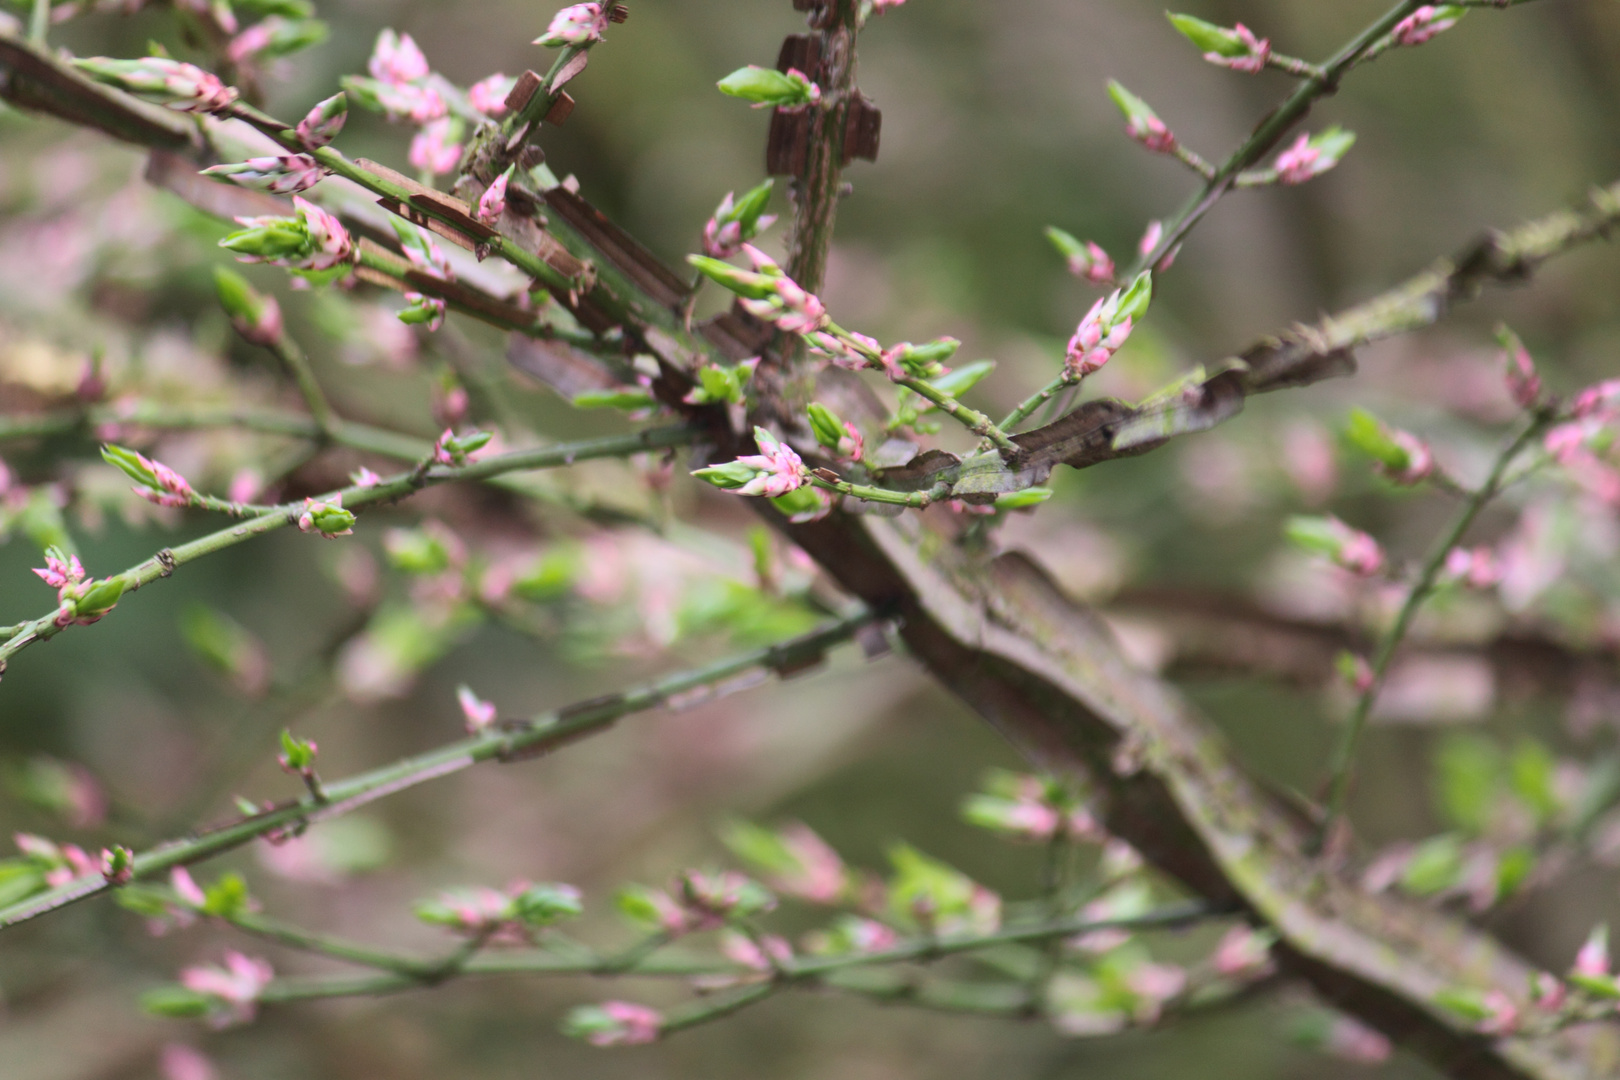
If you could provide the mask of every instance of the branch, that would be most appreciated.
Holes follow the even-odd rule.
[[[1373,677],[1359,695],[1332,757],[1326,812],[1318,838],[1320,844],[1344,812],[1352,776],[1356,749],[1394,656],[1403,642],[1418,611],[1434,590],[1447,559],[1484,507],[1502,491],[1510,466],[1527,447],[1533,444],[1556,418],[1550,409],[1537,415],[1499,454],[1484,485],[1470,494],[1444,534],[1437,539],[1410,588],[1392,626],[1383,637],[1371,665]]]
[[[135,856],[133,879],[140,880],[221,854],[267,834],[294,830],[350,812],[379,799],[490,760],[509,762],[539,756],[571,742],[606,729],[621,717],[670,704],[673,699],[690,704],[696,695],[719,696],[739,687],[731,684],[737,677],[759,668],[786,677],[821,661],[826,650],[851,638],[878,617],[865,610],[791,640],[738,655],[707,666],[660,679],[636,689],[582,701],[500,729],[492,729],[371,771],[325,784],[326,801],[319,802],[307,795],[231,824],[157,846]],[[8,928],[115,887],[97,875],[80,879],[0,909],[0,929]]]
[[[341,497],[345,509],[397,501],[429,486],[452,481],[480,481],[517,471],[568,466],[587,459],[626,456],[647,450],[686,445],[696,436],[692,429],[674,425],[627,435],[605,437],[505,453],[458,467],[435,465],[425,456],[417,468],[367,487],[351,486],[322,496],[320,501]],[[298,521],[305,504],[296,503],[269,508],[255,518],[161,552],[115,577],[123,577],[125,592],[132,592],[153,581],[170,576],[176,568]],[[0,645],[0,674],[10,658],[31,644],[48,640],[67,628],[57,623],[55,611],[27,623]]]

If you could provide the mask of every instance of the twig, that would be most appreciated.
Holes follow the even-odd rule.
[[[1554,421],[1551,410],[1535,416],[1497,458],[1483,486],[1471,493],[1445,533],[1436,541],[1409,590],[1393,624],[1381,640],[1371,665],[1373,678],[1360,695],[1343,730],[1332,759],[1325,813],[1316,841],[1318,850],[1344,813],[1358,745],[1394,655],[1403,642],[1418,610],[1433,592],[1449,555],[1486,505],[1501,491],[1510,463]]]
[[[211,831],[159,845],[134,857],[134,878],[146,878],[229,851],[266,834],[339,816],[384,797],[489,760],[509,761],[540,754],[603,729],[624,716],[662,706],[676,696],[706,688],[722,687],[733,677],[756,668],[783,671],[798,670],[878,617],[863,611],[799,637],[649,683],[639,688],[582,702],[538,716],[513,728],[488,731],[359,775],[325,784],[328,802],[322,804],[307,796]],[[0,930],[113,888],[98,876],[86,877],[0,909]]]

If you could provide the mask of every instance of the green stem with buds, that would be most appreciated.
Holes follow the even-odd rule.
[[[1333,754],[1325,815],[1316,841],[1319,850],[1337,821],[1343,816],[1353,775],[1357,748],[1395,653],[1402,644],[1420,607],[1433,593],[1447,559],[1484,507],[1503,490],[1508,471],[1514,460],[1546,430],[1556,417],[1550,410],[1538,413],[1498,456],[1484,484],[1470,494],[1448,528],[1431,548],[1391,627],[1383,636],[1371,664],[1372,680],[1359,695]]]
[[[509,452],[460,466],[426,466],[365,487],[351,486],[322,496],[323,501],[341,495],[345,509],[400,500],[433,483],[483,480],[517,471],[568,466],[583,460],[606,457],[622,457],[648,450],[687,445],[695,436],[693,431],[681,425],[634,433]],[[252,519],[164,551],[120,575],[128,593],[169,574],[180,566],[296,522],[304,509],[297,503],[270,508]],[[48,640],[66,628],[55,624],[55,611],[25,624],[23,629],[0,645],[0,665],[31,644]],[[226,511],[236,504],[221,504]]]

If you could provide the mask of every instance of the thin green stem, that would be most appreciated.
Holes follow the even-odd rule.
[[[223,827],[159,845],[135,856],[134,878],[147,878],[227,852],[266,834],[336,817],[376,800],[489,760],[511,761],[542,754],[606,728],[621,717],[661,706],[673,699],[700,691],[721,692],[734,677],[760,667],[772,671],[799,670],[874,620],[874,614],[862,611],[799,637],[655,681],[641,687],[540,714],[526,723],[490,730],[368,772],[325,784],[327,802],[321,804],[307,795]],[[112,888],[99,875],[79,879],[0,909],[0,929],[23,922]]]
[[[1316,842],[1319,849],[1338,820],[1344,815],[1357,749],[1373,707],[1382,688],[1391,661],[1404,640],[1420,607],[1433,594],[1448,556],[1487,505],[1501,490],[1511,462],[1554,421],[1551,412],[1537,415],[1498,456],[1484,484],[1468,496],[1460,510],[1427,555],[1391,627],[1381,639],[1371,665],[1372,679],[1359,696],[1339,739],[1330,765],[1330,782],[1325,814]]]
[[[1066,371],[1044,385],[1022,402],[1000,422],[999,427],[1004,431],[1009,431],[1066,388],[1079,385],[1079,379],[1072,377]]]
[[[884,950],[824,957],[798,957],[781,960],[772,977],[737,994],[750,1003],[791,984],[820,983],[848,989],[830,977],[854,970],[938,959],[1007,945],[1057,941],[1080,934],[1109,929],[1139,931],[1179,927],[1229,912],[1203,902],[1188,902],[1168,906],[1133,917],[1113,919],[1060,918],[1006,927],[986,934],[916,937]],[[380,976],[279,979],[266,988],[259,1000],[266,1003],[390,993],[423,985],[445,969],[444,961],[386,952],[331,936],[315,934],[254,914],[228,919],[243,930],[298,948],[388,973]],[[669,939],[655,934],[651,950],[642,943],[618,957],[607,957],[583,947],[567,956],[545,949],[468,956],[450,975],[436,977],[519,975],[658,977],[683,979],[695,976],[725,974],[750,976],[758,973],[723,959],[653,955]],[[700,1007],[672,1014],[664,1030],[685,1028],[730,1011],[707,1013]]]
[[[816,487],[853,498],[873,502],[919,509],[925,508],[948,493],[948,489],[943,486],[925,491],[902,492],[865,485],[854,484],[835,478],[819,475],[819,471],[811,474],[810,481]]]
[[[31,44],[43,49],[47,44],[47,38],[51,14],[51,0],[33,0],[30,14],[29,29],[29,40]]]
[[[1123,275],[1124,280],[1131,280],[1144,269],[1157,265],[1166,253],[1182,242],[1186,235],[1233,184],[1238,174],[1261,159],[1298,122],[1303,119],[1317,99],[1336,90],[1340,79],[1373,46],[1383,38],[1403,19],[1421,6],[1422,0],[1403,0],[1366,28],[1326,63],[1306,76],[1295,92],[1262,121],[1248,138],[1209,177],[1203,189],[1166,222],[1159,244],[1150,252],[1141,254]]]
[[[479,481],[517,471],[570,466],[580,461],[606,457],[622,457],[652,449],[684,445],[694,438],[694,431],[681,425],[634,433],[509,452],[458,467],[433,465],[426,458],[418,468],[369,486],[352,486],[324,495],[323,500],[341,496],[344,507],[351,510],[368,504],[393,502],[412,495],[425,486],[454,481]],[[127,593],[173,573],[176,568],[298,521],[304,504],[287,504],[193,541],[165,550],[121,574]],[[34,620],[0,645],[0,665],[33,643],[49,640],[66,628],[57,624],[55,611]]]
[[[299,390],[323,439],[332,438],[341,425],[340,421],[314,375],[306,356],[291,336],[283,332],[269,347],[281,363]]]
[[[257,433],[318,440],[323,433],[311,417],[287,411],[239,407],[193,406],[170,406],[148,401],[132,404],[0,416],[0,441],[68,435],[81,431],[88,435],[107,427],[121,427],[184,430],[215,428],[236,428]],[[403,460],[417,460],[430,450],[432,442],[350,421],[339,421],[331,436],[331,441],[349,448]]]

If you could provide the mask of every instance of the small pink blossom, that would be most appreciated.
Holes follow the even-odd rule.
[[[1065,365],[1066,371],[1072,379],[1080,379],[1098,370],[1106,364],[1129,337],[1134,326],[1130,315],[1116,321],[1121,294],[1117,289],[1111,296],[1096,301],[1080,322],[1067,347]]]
[[[1357,531],[1345,540],[1338,557],[1340,564],[1358,575],[1370,577],[1376,574],[1383,568],[1384,556],[1380,545],[1367,533]]]
[[[1213,957],[1212,963],[1216,971],[1227,977],[1235,977],[1257,975],[1270,970],[1272,966],[1267,941],[1250,927],[1241,925],[1232,928],[1222,939]]]
[[[469,734],[477,734],[487,730],[496,721],[497,709],[493,703],[479,699],[469,687],[462,685],[457,690],[458,702],[463,714],[465,726]]]
[[[1128,135],[1151,151],[1166,153],[1174,152],[1178,144],[1175,136],[1158,116],[1134,116],[1128,121],[1126,129]]]
[[[1562,1009],[1568,998],[1568,989],[1563,981],[1546,972],[1539,972],[1535,977],[1532,987],[1532,1000],[1537,1009],[1550,1013],[1556,1013]]]
[[[490,117],[498,117],[507,110],[506,100],[515,84],[516,80],[498,72],[472,85],[467,92],[468,103],[476,110]]]
[[[1138,251],[1144,258],[1152,254],[1157,247],[1163,235],[1163,223],[1158,220],[1153,220],[1148,225],[1138,244]]]
[[[1466,583],[1470,588],[1487,589],[1499,584],[1503,575],[1502,565],[1490,548],[1481,546],[1471,549],[1455,548],[1448,552],[1445,564],[1445,574],[1450,579]]]
[[[1377,471],[1395,483],[1402,485],[1414,485],[1433,475],[1435,464],[1432,451],[1426,443],[1407,432],[1392,428],[1388,433],[1390,438],[1407,456],[1406,466],[1401,469],[1393,469],[1381,463],[1375,467]]]
[[[838,853],[810,828],[802,823],[792,823],[780,829],[777,834],[796,863],[791,871],[778,872],[769,879],[770,886],[778,892],[818,903],[831,903],[844,893],[847,877],[845,865]]]
[[[217,1021],[220,1025],[251,1020],[256,1010],[256,1003],[261,992],[275,978],[270,964],[261,958],[251,958],[235,951],[227,951],[224,958],[224,966],[210,965],[189,967],[180,971],[179,982],[188,989],[217,999],[225,1007]]]
[[[664,1021],[662,1014],[649,1007],[624,1001],[607,1001],[600,1005],[601,1011],[617,1023],[617,1028],[593,1033],[587,1037],[591,1045],[602,1046],[647,1044],[656,1041]],[[591,4],[580,6],[596,7],[599,5]]]
[[[477,219],[486,224],[493,225],[505,213],[507,185],[512,171],[510,167],[492,182],[479,199],[476,212]]]
[[[1112,282],[1116,269],[1114,262],[1104,249],[1094,241],[1086,241],[1083,253],[1076,253],[1068,257],[1067,264],[1069,271],[1076,276],[1088,281],[1099,284],[1107,284]]]
[[[187,481],[170,467],[137,454],[136,459],[152,473],[158,486],[154,488],[143,485],[131,488],[134,493],[158,505],[168,507],[180,507],[188,505],[195,497],[195,492]]]
[[[873,8],[874,12],[880,14],[890,9],[897,8],[905,3],[905,0],[872,0]]]
[[[381,482],[381,477],[365,466],[361,466],[352,473],[350,478],[354,486],[362,488],[377,487]]]
[[[1309,133],[1302,133],[1295,143],[1278,155],[1275,163],[1279,182],[1290,185],[1303,183],[1329,166],[1321,164],[1322,155],[1320,149],[1311,146]]]
[[[1271,46],[1268,39],[1257,39],[1255,34],[1240,22],[1233,27],[1233,31],[1243,46],[1247,49],[1246,53],[1233,56],[1225,56],[1216,52],[1204,53],[1204,60],[1243,73],[1257,73],[1264,69],[1271,53]]]
[[[1184,969],[1176,965],[1147,962],[1139,965],[1126,976],[1126,984],[1139,999],[1135,1011],[1136,1019],[1143,1023],[1150,1023],[1157,1019],[1161,1013],[1163,1004],[1181,994],[1187,986],[1187,975]]]
[[[423,53],[409,34],[397,34],[391,29],[384,29],[379,35],[368,63],[368,70],[373,77],[384,83],[395,84],[409,83],[428,76],[430,69]]]
[[[1454,26],[1459,18],[1455,16],[1441,18],[1439,9],[1433,5],[1423,5],[1396,25],[1392,34],[1397,43],[1404,46],[1414,46],[1424,44],[1438,34]]]
[[[842,926],[854,952],[865,954],[882,952],[895,947],[899,941],[898,935],[894,929],[886,924],[870,919],[857,917],[846,921]]]
[[[355,250],[353,242],[344,226],[334,215],[298,196],[294,196],[294,203],[305,226],[315,250],[302,268],[317,271],[333,268],[350,260]]]
[[[1611,418],[1620,404],[1620,379],[1613,379],[1583,389],[1575,397],[1571,406],[1571,413],[1575,419],[1601,418]]]
[[[76,585],[84,580],[85,572],[77,556],[71,554],[65,561],[53,553],[54,549],[46,553],[46,567],[32,570],[48,585],[54,588],[63,589],[70,585]]]
[[[404,83],[396,84],[380,83],[375,86],[373,92],[388,119],[408,119],[417,123],[426,123],[447,116],[448,106],[435,87]]]
[[[206,904],[206,896],[185,867],[175,867],[170,874],[170,886],[182,902],[193,908],[201,909]]]
[[[413,168],[437,175],[452,172],[460,161],[462,149],[460,142],[453,142],[453,121],[447,117],[431,121],[413,137],[408,154],[408,159]]]
[[[556,13],[545,34],[532,43],[547,46],[584,46],[600,40],[608,25],[608,16],[602,3],[588,2],[569,6]]]
[[[1598,926],[1590,935],[1577,954],[1572,967],[1574,973],[1590,977],[1601,978],[1609,976],[1610,960],[1608,946],[1608,934],[1606,926]]]
[[[738,458],[737,462],[760,470],[754,478],[735,490],[739,495],[775,497],[794,491],[808,482],[808,473],[801,459],[793,449],[762,430],[756,428],[756,441],[763,453]]]

